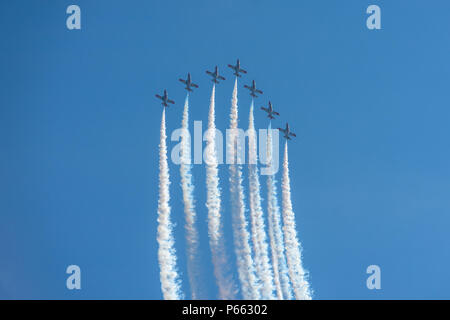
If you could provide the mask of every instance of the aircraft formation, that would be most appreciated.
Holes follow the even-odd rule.
[[[206,71],[206,75],[207,74],[212,77],[211,81],[219,85],[219,80],[222,81],[227,80],[219,74],[218,66],[215,66],[214,71]],[[254,98],[258,98],[258,94],[263,94],[263,91],[257,88],[255,80],[252,80],[252,85],[244,85],[244,87],[250,91],[250,95]],[[233,74],[237,77],[242,77],[241,73],[243,74],[247,74],[247,71],[241,68],[239,59],[237,59],[236,65],[227,64],[229,65],[227,66],[233,70]],[[190,73],[187,74],[187,79],[178,79],[185,85],[185,89],[189,92],[193,92],[193,88],[198,88],[199,86],[192,82]],[[268,107],[261,107],[261,109],[267,113],[267,117],[271,119],[275,119],[275,116],[279,116],[280,114],[274,110],[271,101],[268,102]],[[166,88],[162,96],[157,94],[155,96],[162,101],[162,105],[165,107],[169,107],[169,104],[174,104],[175,102],[169,99],[168,94]],[[291,137],[296,137],[295,133],[291,131],[288,123],[287,122],[285,128],[277,128],[283,133],[283,137],[288,140],[291,140]]]

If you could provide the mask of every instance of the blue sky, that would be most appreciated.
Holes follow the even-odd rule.
[[[298,138],[290,144],[292,197],[306,267],[317,299],[361,299],[448,298],[450,202],[449,93],[447,86],[450,80],[448,2],[444,1],[312,1],[79,1],[11,1],[0,4],[1,37],[0,70],[0,298],[93,299],[98,298],[161,299],[156,238],[158,141],[161,107],[154,95],[166,88],[177,104],[167,112],[168,132],[180,126],[185,92],[177,79],[189,72],[200,87],[191,97],[191,120],[201,120],[206,124],[211,83],[204,72],[217,64],[227,78],[216,90],[217,128],[227,128],[233,77],[225,65],[239,58],[249,73],[239,84],[240,127],[247,127],[250,98],[241,85],[255,79],[265,94],[255,101],[258,108],[270,99],[281,114],[274,127],[288,119]],[[183,288],[189,298],[187,278],[179,167],[170,163],[172,211]],[[209,296],[216,297],[206,233],[204,166],[193,167],[205,273]],[[82,8],[82,31],[69,31],[66,27],[66,7],[74,2]],[[366,28],[366,7],[372,3],[382,7],[382,30],[371,31]],[[65,268],[72,263],[81,266],[82,290],[67,291]],[[372,264],[381,266],[381,291],[367,290],[365,268]],[[229,219],[228,173],[224,165],[220,170],[225,219]],[[255,117],[257,128],[267,127],[267,120],[259,111]],[[230,231],[226,239],[231,253]]]

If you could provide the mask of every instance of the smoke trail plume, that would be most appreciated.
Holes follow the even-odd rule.
[[[208,120],[208,129],[206,135],[207,145],[205,151],[207,198],[206,205],[208,209],[208,231],[214,268],[214,272],[219,290],[219,297],[222,299],[235,299],[235,285],[231,278],[227,274],[226,268],[228,263],[225,252],[224,241],[222,231],[221,212],[221,195],[219,187],[218,165],[215,142],[216,129],[215,124],[215,85],[213,85],[210,102],[210,106]]]
[[[202,298],[202,287],[199,282],[201,278],[199,252],[199,237],[196,225],[196,214],[194,196],[194,186],[192,182],[190,145],[189,124],[189,94],[187,94],[184,107],[182,122],[182,128],[183,132],[181,138],[180,159],[181,157],[180,169],[181,183],[183,198],[185,218],[186,224],[185,223],[187,247],[187,264],[189,281],[191,289],[191,295],[192,299],[197,299]]]
[[[248,225],[245,210],[244,193],[242,181],[242,166],[238,164],[230,164],[230,193],[232,208],[233,232],[237,262],[239,279],[241,284],[241,290],[244,299],[260,299],[260,285],[259,280],[255,274],[255,270],[250,243],[250,236],[248,230]],[[232,160],[238,152],[237,148],[240,144],[236,144],[238,121],[237,90],[237,78],[236,78],[233,91],[230,115],[230,135],[227,139],[227,150],[231,155]]]
[[[160,133],[159,170],[159,190],[158,213],[158,217],[157,240],[159,245],[158,252],[158,258],[160,269],[160,278],[162,291],[164,299],[169,300],[177,300],[182,298],[180,291],[180,281],[176,265],[176,254],[174,246],[174,240],[172,234],[172,225],[170,219],[170,215],[171,209],[169,203],[170,198],[169,189],[170,180],[169,179],[169,172],[167,158],[166,133],[165,120],[165,111],[163,109]]]
[[[250,108],[249,121],[249,128],[248,132],[249,140],[249,163],[248,167],[249,173],[249,196],[251,223],[252,239],[255,252],[255,262],[257,271],[262,283],[261,293],[263,299],[274,299],[274,286],[272,268],[269,260],[269,256],[266,231],[265,230],[265,224],[261,205],[260,186],[257,163],[257,145],[256,132],[254,126],[254,117],[253,112],[254,106],[252,98],[252,103]]]
[[[292,283],[295,296],[297,300],[311,300],[311,295],[309,285],[302,265],[302,261],[300,244],[297,237],[295,217],[292,207],[290,187],[289,169],[288,164],[288,146],[286,141],[285,145],[283,166],[282,187],[282,208],[284,228],[283,226],[287,261],[290,276]]]
[[[267,176],[267,190],[268,194],[267,198],[268,208],[268,217],[269,235],[270,241],[275,283],[277,295],[277,299],[283,299],[292,300],[292,290],[289,278],[284,248],[284,240],[281,222],[280,208],[278,207],[276,181],[273,173]],[[271,124],[269,124],[267,140],[267,151],[268,167],[272,167],[272,152],[273,148],[272,143],[272,139]]]

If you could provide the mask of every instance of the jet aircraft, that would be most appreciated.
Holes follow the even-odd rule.
[[[168,96],[167,91],[165,88],[163,96],[161,96],[157,94],[155,95],[158,99],[162,100],[162,104],[164,107],[168,107],[169,106],[168,103],[172,104],[176,103],[174,101],[169,99]]]
[[[187,78],[186,80],[182,79],[180,79],[178,80],[186,85],[185,89],[190,92],[194,91],[191,89],[194,88],[198,88],[198,85],[192,82],[191,79],[190,73],[188,73]]]
[[[238,58],[235,66],[230,64],[228,64],[228,68],[229,67],[234,70],[234,72],[233,74],[238,77],[241,77],[240,72],[245,74],[248,72],[240,67],[240,62]]]
[[[244,87],[250,90],[250,94],[251,96],[257,98],[255,97],[259,97],[255,94],[257,93],[262,94],[264,93],[260,90],[256,88],[256,84],[254,79],[252,82],[252,83],[251,87],[246,85],[244,85]]]
[[[276,118],[272,115],[276,115],[279,116],[280,114],[278,112],[274,111],[272,105],[270,101],[269,100],[268,107],[269,108],[261,107],[261,109],[268,113],[268,118],[273,119],[275,119]]]
[[[225,78],[219,75],[218,68],[219,67],[215,66],[215,70],[214,72],[208,71],[206,71],[207,74],[213,77],[212,81],[216,83],[219,83],[218,79],[219,80],[225,80]]]
[[[285,129],[279,128],[278,129],[282,132],[283,132],[284,139],[285,137],[287,140],[291,140],[290,136],[296,137],[296,134],[290,131],[289,125],[287,122],[286,125]]]

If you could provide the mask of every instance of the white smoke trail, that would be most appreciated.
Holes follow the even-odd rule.
[[[222,299],[235,299],[235,285],[231,278],[227,274],[227,266],[228,264],[225,252],[221,218],[221,195],[219,187],[218,165],[215,142],[216,135],[215,118],[215,85],[213,85],[210,102],[210,106],[208,120],[208,129],[206,135],[207,146],[205,150],[207,197],[206,205],[208,209],[208,230],[214,268],[214,272],[219,290],[219,297]]]
[[[285,145],[283,166],[282,187],[282,208],[284,228],[283,226],[287,261],[290,276],[292,283],[295,296],[297,300],[311,300],[311,295],[309,285],[302,265],[302,261],[300,244],[297,237],[295,217],[292,207],[290,187],[290,183],[288,161],[288,148],[287,141]]]
[[[248,300],[253,299],[253,300],[260,299],[260,285],[259,280],[255,274],[255,270],[250,243],[250,236],[248,230],[248,224],[245,212],[244,191],[242,181],[242,166],[238,164],[230,164],[230,193],[232,208],[233,231],[239,278],[241,285],[242,294],[244,299]],[[240,150],[236,149],[236,143],[238,123],[237,88],[237,78],[236,78],[233,91],[230,115],[230,135],[227,139],[227,150],[233,159]]]
[[[268,206],[268,218],[269,234],[274,274],[274,278],[278,299],[283,299],[292,300],[292,290],[289,278],[284,248],[284,239],[282,230],[280,209],[278,205],[276,182],[274,174],[267,175],[267,188],[268,196],[267,200]],[[267,151],[268,167],[272,167],[272,152],[273,148],[272,143],[272,139],[271,124],[269,124],[267,139]]]
[[[261,205],[260,186],[257,163],[257,145],[256,132],[254,126],[254,116],[253,111],[254,107],[253,100],[250,108],[248,136],[249,136],[249,163],[248,167],[249,173],[249,196],[251,223],[252,239],[255,251],[255,259],[256,269],[262,282],[262,299],[274,299],[274,286],[272,268],[269,260],[269,256],[266,231],[265,230],[265,224]]]
[[[177,300],[182,298],[180,291],[180,281],[177,270],[176,263],[176,252],[174,246],[174,240],[172,234],[172,225],[170,219],[170,215],[171,209],[169,203],[170,198],[169,189],[170,179],[167,158],[166,133],[165,120],[165,111],[163,109],[160,133],[159,170],[159,190],[158,213],[158,217],[157,240],[159,245],[158,252],[158,258],[160,269],[160,278],[162,291],[164,299],[169,300]]]
[[[201,263],[199,259],[199,237],[196,225],[196,214],[194,196],[194,186],[192,182],[190,145],[189,124],[189,94],[186,95],[182,121],[182,130],[180,154],[180,168],[181,184],[183,196],[185,218],[186,224],[185,223],[187,246],[187,264],[189,281],[191,289],[192,300],[202,298],[201,285],[199,282],[201,277],[200,268]]]

